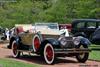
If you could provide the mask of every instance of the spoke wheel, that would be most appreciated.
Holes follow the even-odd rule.
[[[18,45],[17,47],[16,41],[13,41],[12,45],[12,49],[13,57],[15,57],[16,58],[20,56],[20,53],[21,52],[17,51]]]
[[[86,62],[87,58],[88,60],[89,53],[78,53],[76,56],[76,58],[78,61],[83,63]],[[88,48],[87,45],[80,45],[78,48],[82,49],[83,48]]]
[[[84,58],[85,54],[86,53],[80,53],[79,57],[82,58]],[[80,49],[84,48],[81,44]]]
[[[47,64],[53,64],[54,60],[54,50],[51,44],[47,43],[44,48],[44,52],[43,55],[44,53],[44,58]]]
[[[33,44],[32,42],[33,46],[34,52],[38,52],[38,51],[40,47],[41,41],[40,42],[40,37],[37,35],[36,34],[33,38],[33,42],[32,40]]]

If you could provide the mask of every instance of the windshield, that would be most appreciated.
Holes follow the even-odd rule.
[[[59,31],[58,23],[35,23],[36,28],[47,29],[58,29]]]

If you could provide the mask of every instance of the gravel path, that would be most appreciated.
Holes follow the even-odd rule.
[[[45,63],[42,57],[36,55],[32,56],[34,55],[29,56],[28,53],[24,53],[24,56],[21,56],[21,57],[17,59],[18,58],[13,58],[12,55],[11,49],[7,49],[6,46],[6,44],[0,44],[0,58],[9,58],[13,60],[19,61],[32,64],[38,64],[42,67],[100,67],[100,62],[96,61],[91,61],[89,60],[85,63],[78,63],[76,59],[74,58],[68,58],[70,57],[62,58],[58,58],[55,63],[54,65],[49,65],[45,64]],[[27,54],[27,55],[26,56],[26,54]]]

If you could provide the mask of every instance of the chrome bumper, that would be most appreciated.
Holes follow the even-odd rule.
[[[79,49],[73,48],[75,49],[54,49],[54,52],[57,53],[62,53],[60,54],[64,53],[66,54],[69,53],[86,53],[91,52],[91,49],[83,48],[85,49]]]

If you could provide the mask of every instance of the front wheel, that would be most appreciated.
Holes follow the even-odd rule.
[[[86,53],[78,53],[76,56],[76,58],[78,61],[83,63],[87,61],[85,60],[88,60],[89,53],[88,52]],[[81,49],[82,48],[88,48],[88,46],[86,45],[80,45],[77,47]]]
[[[44,55],[45,62],[48,64],[53,64],[54,62],[54,56],[55,58],[53,46],[49,43],[47,43],[44,47],[43,55]]]
[[[18,58],[20,55],[20,51],[18,51],[18,44],[17,46],[16,41],[13,41],[12,44],[12,49],[13,57]]]

